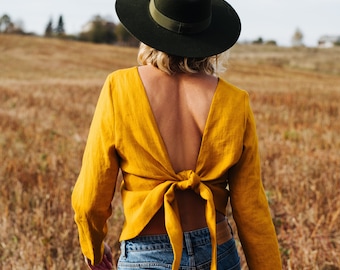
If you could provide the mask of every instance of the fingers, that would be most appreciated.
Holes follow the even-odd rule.
[[[109,257],[108,259],[106,255],[104,255],[103,260],[104,265],[105,263],[106,269],[112,270],[111,269],[113,268],[112,259],[112,254],[111,256],[111,260]]]
[[[112,264],[113,263],[113,259],[112,254],[110,247],[106,244],[105,243],[104,254],[109,262]]]
[[[89,265],[90,269],[95,270],[112,270],[113,266],[113,265],[108,259],[106,255],[104,255],[103,259],[99,264],[92,266],[94,265]]]
[[[113,266],[113,259],[111,250],[109,246],[105,243],[104,244],[104,255],[102,260],[99,264],[95,265],[91,265],[85,257],[85,261],[87,262],[89,268],[93,270],[112,270]]]

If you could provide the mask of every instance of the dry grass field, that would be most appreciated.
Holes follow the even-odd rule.
[[[70,204],[70,195],[78,173],[89,126],[99,92],[107,74],[116,69],[136,65],[136,49],[40,38],[0,35],[0,269],[6,270],[47,269],[85,269],[79,247],[76,229]],[[237,45],[231,52],[228,69],[224,77],[250,93],[258,129],[262,162],[262,174],[278,236],[284,269],[310,269],[331,270],[340,269],[340,74],[340,49],[283,48],[251,45]],[[118,247],[117,238],[122,222],[122,212],[118,193],[113,203],[115,211],[110,220],[110,230],[107,240],[116,252]]]

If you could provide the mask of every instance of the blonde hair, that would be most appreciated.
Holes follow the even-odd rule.
[[[140,65],[145,65],[150,64],[165,72],[170,75],[177,73],[197,73],[202,72],[210,75],[214,75],[222,73],[226,70],[225,61],[229,55],[228,51],[218,55],[202,58],[191,58],[168,55],[168,54],[157,50],[141,42],[139,49],[138,56],[137,60]]]

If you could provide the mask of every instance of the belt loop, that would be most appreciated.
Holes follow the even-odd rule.
[[[121,243],[121,255],[124,257],[122,258],[126,258],[126,243],[124,239]]]
[[[190,233],[186,232],[182,233],[184,234],[184,238],[185,244],[186,249],[189,256],[192,256],[194,252],[193,251],[192,243],[190,235]]]

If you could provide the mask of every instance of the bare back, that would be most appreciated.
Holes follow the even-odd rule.
[[[190,169],[195,170],[197,158],[199,153],[202,137],[209,112],[211,103],[215,92],[218,80],[216,77],[203,74],[178,74],[170,76],[154,67],[149,65],[139,67],[139,73],[146,91],[147,96],[161,135],[167,150],[169,158],[175,172],[177,173],[181,171]]]
[[[169,159],[172,165],[174,172],[178,173],[184,170],[195,170],[197,160],[201,145],[201,142],[212,101],[217,86],[218,78],[203,74],[178,74],[170,76],[154,67],[148,65],[139,67],[139,73],[142,81],[161,136],[167,149]],[[205,201],[192,190],[177,190],[176,195],[180,208],[180,218],[183,231],[189,231],[207,226],[205,216]],[[164,225],[164,213],[162,207],[140,234],[157,234],[166,233]],[[216,212],[216,220],[223,220],[225,215]]]

